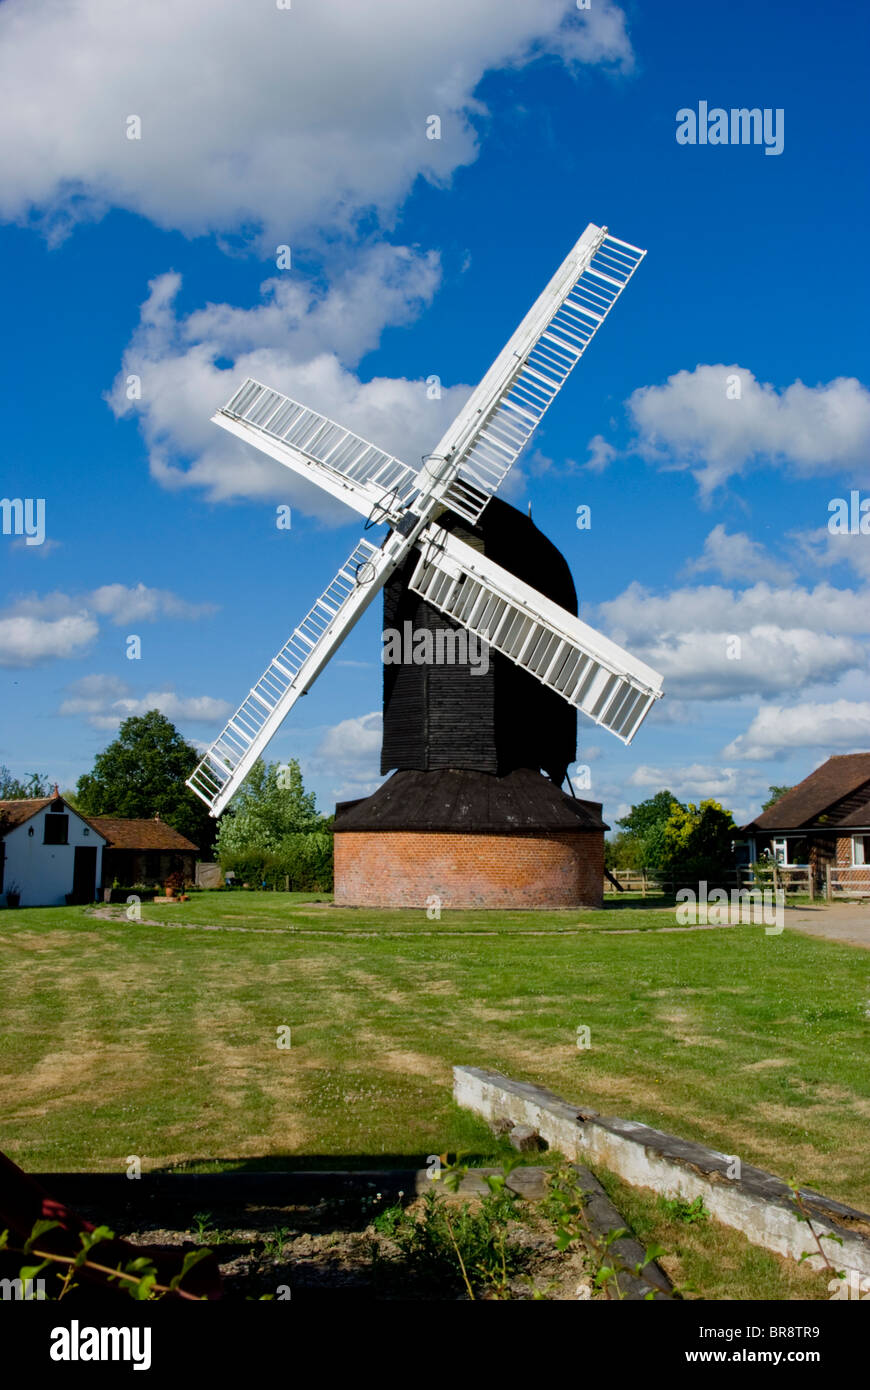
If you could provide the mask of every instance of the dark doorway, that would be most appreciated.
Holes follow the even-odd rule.
[[[75,902],[80,903],[91,902],[95,899],[97,848],[88,846],[77,846],[75,850],[74,865],[74,874],[72,894]]]

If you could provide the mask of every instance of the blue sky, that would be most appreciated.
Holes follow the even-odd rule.
[[[610,820],[666,784],[685,800],[715,795],[742,820],[756,811],[770,783],[794,783],[831,753],[869,748],[870,536],[830,534],[830,499],[870,491],[870,370],[867,363],[866,12],[853,4],[593,5],[587,12],[564,0],[446,0],[437,7],[404,0],[294,0],[290,11],[223,0],[104,5],[94,0],[4,0],[0,7],[0,71],[5,92],[0,187],[5,407],[4,496],[46,499],[45,543],[0,535],[5,580],[0,622],[1,762],[73,785],[126,715],[159,705],[193,742],[207,744],[352,548],[361,522],[208,422],[249,371],[415,463],[436,440],[585,225],[596,221],[649,254],[511,476],[504,495],[532,515],[571,562],[584,616],[665,674],[666,697],[629,749],[581,719],[578,755]],[[376,604],[271,746],[270,757],[298,757],[323,809],[378,784],[381,618]],[[782,110],[783,152],[756,145],[677,144],[677,111],[710,107]],[[292,505],[292,530],[275,527],[279,503]],[[578,504],[592,507],[591,530],[575,527]],[[126,400],[128,375],[141,376],[141,400]],[[425,378],[440,376],[442,399],[427,400]],[[292,247],[292,269],[275,266],[280,244]],[[441,140],[426,140],[429,115],[441,117]],[[126,658],[129,635],[141,637],[141,660]],[[141,117],[141,140],[127,139],[128,116]]]

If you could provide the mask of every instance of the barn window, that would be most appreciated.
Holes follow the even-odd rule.
[[[870,864],[870,834],[858,835],[852,837],[852,861],[854,866]]]
[[[45,827],[44,844],[63,845],[68,844],[68,826],[69,818],[67,814],[47,813],[44,822]]]

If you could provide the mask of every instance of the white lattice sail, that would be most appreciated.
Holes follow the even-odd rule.
[[[426,601],[510,659],[628,745],[655,701],[662,696],[662,677],[649,666],[463,542],[439,528],[431,525],[423,535],[419,562],[408,586]]]
[[[441,492],[444,503],[470,521],[476,522],[490,498],[494,495],[557,394],[642,261],[646,251],[610,236],[607,229],[590,224],[472,395],[461,414],[439,444],[433,457],[448,460],[455,476]]]

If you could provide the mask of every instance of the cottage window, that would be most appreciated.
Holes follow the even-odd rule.
[[[870,864],[870,834],[858,835],[852,837],[852,862],[854,866]]]
[[[66,845],[68,841],[68,826],[69,818],[67,814],[47,813],[45,819],[44,843],[54,845]]]

